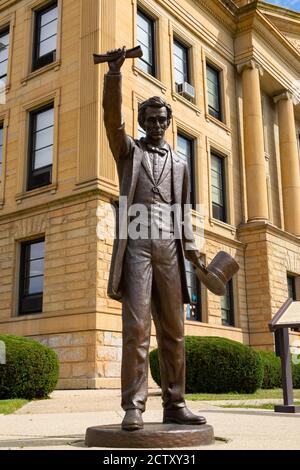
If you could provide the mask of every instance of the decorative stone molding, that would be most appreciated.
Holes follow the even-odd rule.
[[[255,60],[254,59],[250,59],[250,60],[244,62],[240,64],[237,64],[237,71],[240,75],[244,70],[249,69],[253,69],[251,70],[258,69],[259,71],[260,76],[264,75],[263,74],[263,69],[261,65]]]
[[[287,37],[287,38],[297,50],[300,54],[300,41],[298,39],[294,39]]]
[[[291,100],[293,99],[293,95],[290,91],[286,90],[285,90],[281,92],[280,93],[273,96],[273,100],[275,104],[279,102],[281,100]]]
[[[266,162],[269,162],[270,158],[270,154],[265,151],[264,155],[265,157]]]

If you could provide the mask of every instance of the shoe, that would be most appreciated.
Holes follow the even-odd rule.
[[[121,425],[123,430],[132,431],[140,429],[144,428],[143,427],[142,413],[141,410],[137,409],[131,409],[127,410],[124,418]]]
[[[186,406],[179,408],[165,408],[163,416],[163,423],[175,423],[185,425],[199,425],[206,424],[206,420],[205,417],[193,414]]]

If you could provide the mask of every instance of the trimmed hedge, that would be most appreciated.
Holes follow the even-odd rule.
[[[43,345],[36,341],[20,337],[8,335],[0,335],[0,341],[4,342],[6,346],[6,364],[0,364],[0,399],[22,398],[29,399],[47,397],[54,389],[57,383],[59,370],[59,365],[56,353],[51,349]]]
[[[258,350],[257,352],[260,356],[262,360],[263,366],[263,376],[262,389],[272,389],[281,388],[282,385],[281,380],[281,363],[280,358],[276,356],[274,352]]]
[[[258,350],[259,355],[260,355],[262,360],[264,373],[263,378],[262,389],[274,389],[282,387],[281,374],[281,362],[280,357],[278,357],[272,352],[268,351],[264,351]],[[292,364],[293,389],[300,389],[300,364]]]
[[[295,389],[300,389],[300,364],[292,364],[293,383],[294,390]]]
[[[202,337],[188,336],[185,338],[186,360],[186,393],[226,393],[230,392],[245,393],[253,393],[261,386],[263,378],[263,367],[260,355],[253,349],[238,342],[223,338],[217,337]],[[155,382],[160,386],[158,351],[157,349],[150,352],[150,367],[152,376]]]

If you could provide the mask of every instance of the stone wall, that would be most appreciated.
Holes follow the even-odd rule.
[[[13,218],[9,222],[0,224],[0,258],[1,262],[0,281],[0,319],[7,320],[18,315],[18,290],[20,245],[22,241],[45,236],[45,266],[43,306],[43,315],[54,315],[79,312],[83,309],[95,310],[96,304],[96,200],[87,201],[81,202],[66,203],[58,208],[33,215]]]
[[[258,223],[254,223],[240,228],[239,232],[240,238],[246,246],[245,255],[246,285],[250,341],[250,345],[261,349],[274,350],[274,339],[268,328],[268,324],[274,315],[288,298],[287,277],[288,272],[296,276],[300,276],[300,252],[299,241],[296,237],[268,224]]]

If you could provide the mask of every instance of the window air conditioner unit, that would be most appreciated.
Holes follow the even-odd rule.
[[[187,82],[183,82],[182,84],[177,84],[177,93],[188,99],[194,99],[195,97],[195,91],[194,87]]]

